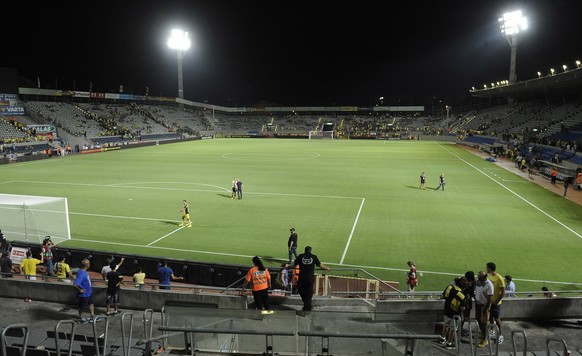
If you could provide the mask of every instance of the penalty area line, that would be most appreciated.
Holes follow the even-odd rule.
[[[160,241],[165,238],[184,228],[184,226],[182,226],[165,235],[146,245],[146,247],[148,247],[159,241]]]
[[[357,224],[364,204],[365,202],[365,198],[362,198],[362,202],[361,203],[357,214],[353,225],[347,242],[340,261],[339,264],[342,265],[343,263],[349,247],[355,230]]]
[[[141,245],[124,243],[120,243],[105,241],[94,240],[74,238],[66,241],[75,241],[95,243],[112,245],[132,247],[141,248],[146,248],[163,250],[183,252],[196,253],[212,255],[216,255],[233,257],[252,258],[253,256],[249,255],[245,255],[228,253],[212,252],[208,251],[192,250],[180,248],[175,248],[155,246],[145,245]],[[281,259],[281,261],[286,261],[285,259]]]

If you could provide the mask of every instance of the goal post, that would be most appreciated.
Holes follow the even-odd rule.
[[[40,243],[44,240],[45,236],[50,236],[53,242],[58,243],[70,239],[70,232],[69,215],[67,198],[59,197],[32,196],[24,195],[0,194],[0,228],[8,240],[23,241],[36,243]]]
[[[334,131],[320,131],[312,130],[314,131],[309,131],[309,139],[334,139]]]

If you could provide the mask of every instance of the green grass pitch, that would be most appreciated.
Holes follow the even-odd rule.
[[[300,252],[309,243],[322,261],[332,267],[360,267],[386,280],[399,281],[404,291],[406,262],[413,259],[421,275],[418,290],[442,290],[455,274],[483,269],[487,261],[495,261],[501,274],[512,274],[519,290],[539,290],[543,284],[562,290],[576,288],[582,242],[582,207],[544,189],[458,147],[443,142],[413,141],[280,140],[218,139],[155,146],[0,166],[0,189],[1,193],[68,197],[72,240],[63,243],[71,247],[105,250],[120,254],[136,254],[251,266],[250,256],[259,255],[266,259],[268,266],[279,266],[287,257],[286,245],[290,227],[297,228]],[[194,227],[178,229],[182,199],[189,201]],[[229,189],[234,176],[244,181],[244,200],[231,200]],[[435,191],[440,173],[446,175],[446,191]],[[420,172],[427,174],[427,190],[418,189]]]

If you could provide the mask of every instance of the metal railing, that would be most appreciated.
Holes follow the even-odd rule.
[[[329,332],[305,331],[298,331],[297,335],[306,337],[305,348],[305,355],[309,355],[309,343],[308,341],[309,337],[322,337],[322,349],[320,355],[330,355],[330,346],[329,339],[334,338],[381,339],[383,355],[388,355],[385,345],[385,341],[389,339],[401,340],[405,340],[407,341],[404,352],[404,355],[412,355],[414,351],[414,341],[419,340],[439,340],[441,335],[431,334],[367,334],[351,333]]]
[[[336,338],[379,339],[383,344],[387,339],[406,340],[412,342],[406,344],[405,354],[410,354],[414,349],[414,341],[419,340],[438,340],[441,335],[431,334],[376,334],[370,333],[366,334],[358,333],[329,332],[307,331],[290,332],[292,331],[259,330],[228,328],[189,327],[169,326],[162,326],[157,329],[164,332],[180,333],[184,333],[186,339],[192,339],[187,334],[199,333],[216,334],[255,335],[265,336],[265,342],[264,355],[272,355],[276,354],[273,340],[273,336],[293,337],[298,336],[305,337],[305,355],[309,355],[309,337],[320,337],[322,341],[321,355],[330,355],[330,344],[329,339]],[[187,351],[190,355],[194,355],[195,345],[191,344],[187,346]],[[138,343],[145,343],[157,340],[162,337],[168,337],[168,335],[164,335],[159,337],[143,340]],[[388,354],[384,344],[382,347],[384,356]]]
[[[55,343],[56,355],[59,356],[61,355],[61,348],[64,348],[68,344],[69,347],[68,352],[68,356],[72,356],[73,350],[73,346],[75,338],[75,332],[76,324],[74,320],[60,320],[56,325],[54,329],[55,339]],[[71,331],[69,335],[69,340],[63,343],[63,345],[59,345],[59,338],[60,340],[59,333],[60,333],[59,329],[62,324],[71,324]]]
[[[334,271],[352,271],[351,276],[357,277],[361,274],[366,275],[392,291],[331,291],[328,295],[340,298],[345,295],[372,295],[376,297],[365,299],[424,299],[429,300],[441,298],[442,291],[415,291],[413,292],[401,291],[377,277],[363,269],[345,268],[334,268]],[[242,283],[245,277],[241,277],[226,287],[220,287],[190,284],[171,284],[169,289],[160,289],[159,287],[168,285],[146,282],[142,289],[153,290],[170,293],[196,293],[213,292],[225,294],[233,293],[240,296],[241,291],[241,287],[232,287]],[[28,276],[18,273],[0,273],[3,277],[9,275],[20,280],[25,279],[33,283],[52,282],[67,283],[72,284],[74,279],[68,278],[64,279],[40,274]],[[535,291],[527,291],[515,292],[515,298],[546,297],[546,291],[537,290]],[[560,290],[554,293],[560,293],[552,298],[560,297],[577,296],[582,295],[582,290]],[[91,283],[95,286],[106,285],[106,281],[96,280]],[[292,295],[290,291],[276,289],[277,293],[287,295]],[[122,287],[122,289],[140,289],[136,287]],[[329,275],[329,272],[325,271],[322,275]],[[33,276],[35,280],[28,278]],[[513,299],[506,296],[505,299]],[[333,275],[340,277],[343,275]]]
[[[5,327],[2,331],[0,336],[0,340],[2,355],[8,355],[7,345],[7,341],[6,337],[9,330],[17,329],[21,329],[23,335],[22,337],[23,339],[21,356],[25,356],[28,345],[29,331],[29,327],[25,324],[12,324]]]
[[[194,333],[221,334],[252,335],[261,335],[265,336],[265,348],[264,355],[275,355],[273,343],[273,336],[284,336],[293,337],[297,334],[294,332],[269,330],[261,331],[247,329],[217,328],[209,329],[205,327],[188,327],[166,326],[160,326],[158,330],[166,332],[177,332],[184,333],[185,340],[192,339],[192,337],[187,335]],[[194,355],[195,345],[191,344],[186,346],[187,350],[189,349],[190,355]]]

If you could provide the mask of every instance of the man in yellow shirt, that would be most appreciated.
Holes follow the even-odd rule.
[[[54,269],[56,276],[58,280],[66,283],[72,283],[72,277],[73,278],[74,278],[71,272],[70,267],[66,262],[66,259],[65,254],[61,254],[58,258],[58,262],[55,264]],[[66,277],[71,278],[71,279],[66,279],[68,278]]]
[[[494,289],[493,295],[491,296],[490,317],[490,322],[496,324],[499,330],[497,340],[498,344],[502,344],[504,339],[504,338],[501,332],[500,308],[503,299],[505,295],[505,290],[506,286],[505,281],[503,276],[496,272],[496,266],[494,262],[489,262],[486,264],[488,279],[492,282]]]
[[[24,274],[26,278],[32,280],[36,280],[37,269],[37,265],[44,263],[44,257],[42,253],[40,254],[41,258],[40,260],[32,257],[32,251],[28,250],[26,254],[26,258],[21,262],[20,266],[22,274]]]
[[[139,289],[143,289],[145,285],[145,279],[146,275],[141,267],[137,267],[137,271],[133,276],[133,280],[135,284],[135,287]]]

